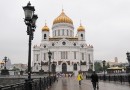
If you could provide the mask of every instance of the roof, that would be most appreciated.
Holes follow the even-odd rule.
[[[125,68],[117,67],[111,67],[109,68],[106,69],[123,69]]]

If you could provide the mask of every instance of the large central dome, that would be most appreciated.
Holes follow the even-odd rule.
[[[65,14],[63,10],[62,9],[62,13],[53,21],[53,24],[62,23],[66,23],[73,24],[73,21]]]

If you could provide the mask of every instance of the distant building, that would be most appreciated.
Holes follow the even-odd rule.
[[[106,65],[107,67],[107,73],[110,73],[108,74],[113,73],[122,73],[126,72],[126,66],[128,66],[128,63],[126,63],[118,62],[118,58],[116,56],[112,62],[112,60],[110,61],[106,61],[105,67]],[[100,64],[103,68],[103,62],[102,61],[104,60],[94,60],[94,62],[96,62],[100,63]],[[107,66],[108,65],[110,66]]]
[[[116,56],[113,62],[111,61],[113,60],[109,61],[108,62],[110,67],[116,67],[116,66],[120,67],[124,67],[128,66],[128,63],[126,63],[118,62],[118,58]]]
[[[126,66],[128,66],[128,63],[126,63],[118,62],[118,58],[116,57],[115,56],[114,62],[110,61],[108,61],[108,63],[110,67],[108,69],[107,67],[107,72],[110,73],[122,73],[126,72]]]
[[[19,63],[21,64],[12,64],[12,69],[16,69],[20,71],[24,71],[27,70],[27,64],[23,64]]]

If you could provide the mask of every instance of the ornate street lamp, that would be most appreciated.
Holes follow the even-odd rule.
[[[49,78],[50,76],[50,66],[52,53],[50,51],[48,52],[49,64]]]
[[[106,61],[104,60],[102,61],[103,65],[104,77],[104,82],[105,80],[105,67]]]
[[[33,5],[32,7],[30,2],[26,5],[28,6],[24,6],[23,9],[25,14],[25,18],[24,21],[27,26],[27,35],[29,35],[29,44],[28,57],[28,82],[30,82],[32,81],[31,76],[31,42],[33,39],[33,32],[35,31],[36,27],[36,25],[35,24],[38,17],[36,14],[34,14],[35,9]],[[30,85],[29,88],[29,90],[33,90],[32,89],[31,83],[28,85]]]

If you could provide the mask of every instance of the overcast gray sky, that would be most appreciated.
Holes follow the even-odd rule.
[[[85,27],[86,31],[86,40],[87,44],[90,44],[94,46],[94,59],[97,60],[105,60],[110,61],[110,60],[114,61],[114,57],[118,57],[119,62],[127,62],[126,57],[126,52],[130,50],[130,0],[30,0],[31,4],[34,6],[36,10],[35,13],[38,14],[37,27],[35,32],[34,39],[32,42],[32,46],[37,44],[38,45],[40,44],[41,40],[41,30],[44,25],[46,20],[48,26],[51,30],[53,21],[61,12],[62,8],[62,5],[65,12],[73,21],[75,29],[75,33],[80,23],[80,19],[82,21],[82,25]],[[0,61],[2,61],[5,55],[6,56],[13,62],[11,63],[27,63],[28,59],[28,37],[26,31],[26,26],[23,19],[24,17],[24,12],[21,6],[25,6],[28,2],[28,0],[0,0],[0,13],[1,11],[0,18]]]

